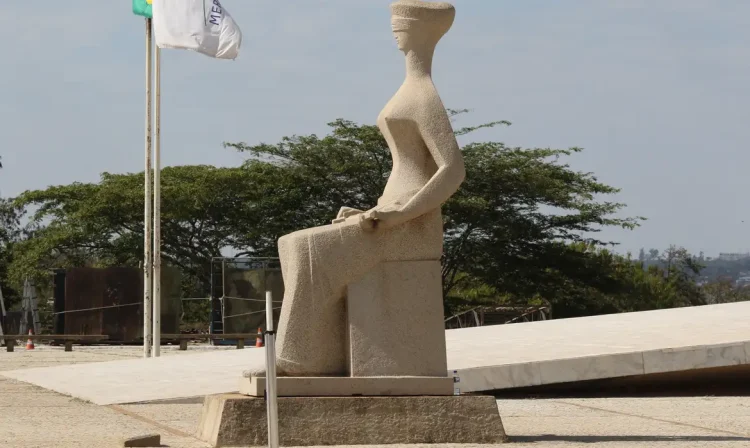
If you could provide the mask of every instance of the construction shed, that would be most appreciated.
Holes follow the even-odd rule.
[[[54,271],[54,334],[99,334],[109,336],[109,341],[126,343],[137,342],[143,338],[143,271],[137,268],[125,267],[92,268],[86,267]],[[165,334],[175,334],[180,332],[180,320],[182,312],[180,274],[178,269],[164,266],[162,270],[161,303],[161,331]]]

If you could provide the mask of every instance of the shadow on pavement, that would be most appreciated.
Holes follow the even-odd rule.
[[[631,435],[609,436],[599,436],[573,435],[569,436],[547,435],[540,435],[536,436],[510,436],[511,442],[520,443],[551,442],[571,442],[586,443],[609,442],[685,442],[689,441],[706,442],[739,441],[750,441],[750,438],[729,436],[647,436]]]
[[[739,365],[728,367],[712,368],[666,373],[568,383],[562,383],[513,389],[497,390],[492,393],[498,398],[511,399],[546,398],[600,398],[631,397],[694,397],[717,396],[750,396],[750,365]]]

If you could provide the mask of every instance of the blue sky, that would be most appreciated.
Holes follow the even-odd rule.
[[[719,252],[750,250],[750,212],[747,202],[750,185],[750,2],[739,0],[456,0],[456,24],[437,48],[434,79],[447,107],[473,109],[460,125],[506,118],[514,126],[473,133],[473,140],[494,140],[525,147],[585,147],[585,151],[569,161],[575,169],[594,172],[600,180],[623,189],[614,199],[628,204],[627,214],[650,218],[636,231],[607,230],[603,236],[621,242],[621,251],[678,244],[713,256]],[[162,141],[164,165],[193,164],[238,165],[243,157],[221,147],[222,141],[275,142],[284,135],[326,132],[326,123],[340,117],[371,124],[403,78],[403,60],[390,33],[388,0],[318,0],[314,1],[222,0],[244,32],[242,53],[236,61],[213,60],[200,54],[176,50],[163,50]],[[0,78],[0,153],[6,168],[0,172],[0,191],[5,197],[54,184],[97,181],[100,172],[131,172],[143,170],[144,88],[144,20],[131,14],[129,0],[23,1],[0,5],[0,39],[5,43]]]

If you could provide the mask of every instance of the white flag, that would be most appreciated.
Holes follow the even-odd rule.
[[[161,48],[186,49],[196,51],[211,57],[225,59],[235,59],[238,55],[241,44],[242,36],[240,28],[221,4],[219,0],[153,0],[153,25],[156,44]]]

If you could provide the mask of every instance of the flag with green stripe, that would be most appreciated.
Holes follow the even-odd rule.
[[[152,18],[152,4],[153,0],[133,0],[133,4],[132,8],[134,14],[142,16],[148,18]]]

